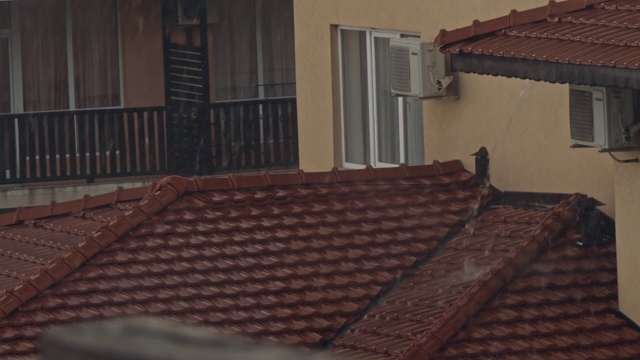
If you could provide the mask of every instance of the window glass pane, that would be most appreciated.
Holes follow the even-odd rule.
[[[388,72],[389,52],[390,39],[384,38],[376,37],[374,41],[375,77],[376,83],[374,84],[375,88],[376,103],[378,160],[380,162],[391,164],[400,164],[400,135],[398,106],[399,98],[391,96]]]
[[[67,59],[66,46],[66,23],[60,19],[65,19],[65,0],[50,0],[46,1],[30,0],[24,0],[12,3],[18,8],[20,23],[22,71],[23,79],[23,91],[24,111],[64,110],[69,108]]]
[[[70,4],[71,8],[75,91],[76,108],[87,108],[112,107],[120,105],[120,78],[119,69],[117,9],[115,0],[71,0]]]
[[[266,97],[295,96],[295,55],[293,9],[293,0],[258,0],[257,4],[259,11],[261,30],[264,91]]]
[[[406,163],[409,165],[422,165],[425,163],[424,154],[424,140],[422,113],[422,100],[410,97],[405,97],[404,102],[406,125]]]
[[[219,15],[219,21],[214,24],[214,52],[214,67],[215,97],[217,101],[258,98],[257,81],[256,32],[255,9],[254,1],[224,1],[218,0],[213,3]]]
[[[4,2],[0,1],[0,29],[7,29],[11,28],[11,19],[10,2]]]
[[[10,43],[8,37],[0,37],[0,113],[11,113],[11,94],[10,71],[10,54],[9,47]]]
[[[362,164],[369,164],[368,121],[369,117],[367,61],[366,35],[365,31],[341,30],[341,37],[343,104],[343,113],[345,148],[345,159],[347,163]]]

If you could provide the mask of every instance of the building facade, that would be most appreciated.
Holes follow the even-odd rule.
[[[300,152],[300,167],[310,171],[335,167],[356,167],[365,163],[381,166],[391,163],[429,163],[436,159],[463,159],[467,168],[473,168],[473,157],[468,155],[485,145],[491,154],[491,182],[502,190],[569,193],[579,191],[595,197],[607,204],[605,212],[614,215],[614,166],[610,159],[594,150],[570,149],[568,101],[568,86],[532,81],[464,74],[459,75],[459,95],[458,99],[410,100],[391,106],[387,98],[376,95],[376,87],[385,85],[377,75],[375,65],[381,65],[384,43],[389,37],[414,36],[433,41],[441,28],[453,29],[468,24],[474,19],[487,20],[508,13],[512,9],[526,9],[547,4],[544,0],[501,1],[379,0],[329,0],[325,1],[295,0],[296,48]],[[355,125],[352,121],[354,114],[364,120]]]

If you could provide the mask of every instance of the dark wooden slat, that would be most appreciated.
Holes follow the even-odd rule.
[[[50,141],[49,154],[52,159],[51,176],[62,178],[66,177],[66,159],[65,152],[61,150],[64,145],[65,137],[61,133],[64,114],[58,114],[53,116],[51,125],[52,127],[52,135],[53,137]]]
[[[29,135],[28,116],[22,116],[18,119],[19,135],[19,155],[18,153],[20,167],[19,172],[19,176],[21,181],[27,180],[27,157],[29,156],[28,151]]]
[[[156,110],[155,114],[156,120],[156,129],[158,133],[157,145],[158,153],[158,172],[168,171],[167,160],[167,145],[166,143],[167,139],[165,129],[166,129],[165,122],[165,111]]]
[[[269,165],[273,163],[271,158],[272,150],[271,152],[272,136],[272,131],[271,120],[272,122],[271,110],[272,104],[267,103],[262,105],[263,121],[262,127],[263,129],[263,140],[262,147],[264,155],[264,164]]]
[[[281,125],[279,117],[279,108],[278,104],[274,104],[271,106],[272,122],[272,126],[273,146],[274,150],[273,151],[273,163],[276,165],[282,165],[281,151],[281,147],[280,133]]]
[[[202,62],[203,57],[200,48],[195,48],[191,50],[169,49],[169,59],[170,63],[174,58],[194,60]]]
[[[169,50],[177,50],[193,52],[200,52],[200,48],[198,47],[188,45],[184,45],[173,43],[172,42],[169,46]]]
[[[69,155],[69,171],[70,177],[74,178],[78,175],[78,170],[77,166],[79,149],[78,145],[78,135],[77,130],[75,124],[74,116],[70,114],[66,114],[64,118],[64,130],[67,141],[65,145],[65,150]]]
[[[261,130],[262,130],[260,118],[260,113],[261,105],[257,104],[253,106],[252,117],[253,115],[253,142],[252,146],[254,153],[255,160],[253,165],[257,168],[262,167],[263,163],[263,153],[261,143]]]
[[[137,161],[136,140],[136,132],[135,134],[136,126],[136,122],[134,112],[127,112],[127,137],[128,141],[127,158],[127,173],[132,174],[138,173]]]
[[[140,110],[137,114],[138,134],[138,148],[140,165],[140,169],[142,173],[148,173],[147,158],[146,144],[145,137],[146,139],[145,113]]]
[[[251,152],[252,144],[252,124],[253,120],[252,115],[253,113],[251,107],[254,105],[248,104],[242,107],[241,133],[242,135],[242,147],[244,155],[243,167],[250,167],[252,164],[252,150]]]
[[[199,74],[192,76],[186,74],[178,73],[171,73],[169,77],[169,84],[176,82],[177,83],[185,83],[194,85],[201,85],[202,83],[202,74]]]
[[[117,156],[117,161],[119,168],[119,174],[127,174],[127,152],[126,148],[127,144],[126,131],[127,131],[125,117],[123,113],[119,112],[114,115],[114,126],[116,133],[116,141],[118,153]]]
[[[50,173],[49,176],[53,178],[59,178],[60,176],[57,156],[58,152],[56,150],[58,146],[59,141],[57,125],[58,121],[58,117],[54,113],[45,123],[48,146],[47,147],[47,152],[49,156]]]
[[[28,155],[30,160],[29,163],[29,168],[30,178],[33,179],[37,177],[37,166],[36,155],[37,157],[36,144],[37,140],[36,133],[36,128],[37,126],[35,116],[32,115],[26,122],[28,129]]]
[[[117,137],[116,128],[117,124],[115,118],[115,113],[107,113],[107,117],[105,122],[109,128],[107,140],[107,147],[109,154],[109,159],[110,175],[117,175],[117,156],[116,152],[117,146]]]
[[[157,143],[156,128],[156,119],[154,115],[154,112],[150,111],[151,112],[146,112],[147,118],[148,138],[149,136],[148,149],[148,154],[149,164],[148,171],[153,172],[157,171],[158,169],[156,158],[156,147]]]
[[[292,130],[291,137],[293,138],[293,142],[292,146],[293,150],[293,159],[291,165],[298,165],[299,160],[298,143],[298,104],[294,98],[291,102],[291,113],[292,117],[291,124],[291,132]]]
[[[223,140],[222,131],[222,107],[213,107],[213,117],[214,121],[213,125],[214,129],[214,148],[215,152],[214,157],[214,168],[222,168],[223,164],[222,149]]]
[[[189,80],[192,82],[178,81],[172,81],[170,82],[171,88],[180,91],[192,92],[194,93],[203,94],[204,90],[202,86],[198,84],[193,81],[195,79],[191,78],[186,79],[184,80]]]
[[[175,68],[175,67],[192,69],[202,71],[202,63],[201,59],[193,60],[189,59],[175,58],[170,58],[169,61],[170,67]]]
[[[178,76],[176,77],[184,76],[188,76],[202,79],[203,75],[201,69],[194,68],[190,67],[174,66],[169,66],[169,74],[172,76]]]
[[[170,92],[171,92],[171,96],[172,98],[185,99],[190,99],[195,100],[199,102],[202,102],[203,98],[203,94],[201,93],[196,93],[184,91],[177,89],[171,89]]]
[[[95,118],[97,131],[96,140],[96,144],[97,152],[99,157],[100,173],[103,176],[108,175],[107,168],[107,158],[108,138],[109,126],[106,120],[106,114],[96,114]],[[93,174],[97,176],[97,173]]]
[[[46,136],[47,135],[46,130],[47,123],[50,118],[46,115],[34,117],[35,144],[37,155],[38,160],[36,164],[37,173],[31,176],[36,177],[40,178],[47,178],[47,172],[46,145],[47,141]]]
[[[232,167],[236,168],[241,164],[240,157],[240,138],[239,134],[240,130],[240,126],[239,122],[240,116],[240,108],[237,106],[229,108],[229,114],[228,127],[229,136],[227,140],[228,142],[228,153],[230,158],[230,162],[229,162]]]
[[[289,107],[287,103],[280,104],[281,110],[281,114],[282,124],[281,124],[283,131],[283,149],[284,147],[283,156],[283,165],[291,165],[292,159],[290,148],[291,148],[290,143],[291,136],[290,131],[290,116]]]
[[[9,118],[0,118],[0,183],[8,182],[7,176],[7,172],[10,168],[11,157],[12,153],[8,139],[9,137],[9,128],[8,124],[10,120]]]
[[[88,144],[89,170],[89,174],[88,174],[90,181],[97,173],[97,158],[96,154],[97,150],[97,143],[98,141],[95,136],[96,132],[96,120],[97,114],[87,114],[88,121],[87,119],[88,136],[87,140]]]
[[[16,121],[20,121],[13,118],[8,118],[5,124],[6,126],[6,132],[8,148],[8,152],[9,156],[7,160],[9,165],[8,168],[10,173],[9,178],[10,180],[17,181],[19,175],[18,170],[18,164],[17,153],[19,144],[18,143],[18,137],[16,137]]]
[[[89,121],[87,113],[81,113],[76,115],[75,120],[76,118],[77,128],[78,144],[79,176],[82,177],[86,177],[88,173],[87,172],[87,160],[88,134],[88,123]]]

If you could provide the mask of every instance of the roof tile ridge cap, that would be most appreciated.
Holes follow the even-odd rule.
[[[471,25],[451,30],[441,29],[435,39],[434,45],[438,47],[469,39],[477,36],[484,35],[499,31],[505,30],[515,25],[523,25],[516,21],[516,17],[525,12],[533,13],[539,11],[544,11],[545,16],[532,18],[528,23],[530,23],[547,20],[551,15],[560,15],[560,13],[555,13],[554,9],[565,3],[582,3],[582,5],[571,11],[583,10],[593,5],[609,1],[610,0],[568,0],[557,3],[555,0],[550,0],[548,4],[538,7],[522,11],[512,9],[510,13],[506,15],[482,21],[475,19]],[[503,24],[510,24],[507,26],[498,26],[488,27],[482,31],[477,31],[480,26],[490,24],[488,23]]]
[[[123,200],[121,196],[125,189],[119,185],[114,191],[92,196],[88,194],[82,196],[75,200],[71,200],[58,203],[54,200],[47,204],[29,207],[29,213],[39,215],[28,217],[24,217],[25,207],[17,207],[15,211],[4,215],[10,221],[4,221],[0,220],[0,227],[15,225],[23,221],[32,220],[45,219],[52,216],[60,216],[108,205],[113,205]],[[97,197],[104,197],[110,194],[113,196],[111,200],[106,199],[102,202],[87,206],[87,202]],[[56,209],[63,208],[69,204],[75,202],[79,202],[79,206],[62,212],[56,212]],[[156,185],[155,181],[149,184],[151,185],[128,189],[129,190],[148,188],[151,192]]]
[[[126,210],[122,210],[110,224],[103,224],[94,232],[85,236],[77,246],[70,247],[61,255],[57,257],[48,264],[40,267],[36,273],[28,278],[23,279],[13,288],[0,293],[0,319],[5,318],[27,301],[38,295],[76,270],[92,257],[133,229],[146,221],[183,195],[186,191],[188,180],[177,175],[165,178],[137,204]]]
[[[546,215],[534,231],[525,238],[520,245],[513,249],[465,290],[458,298],[429,329],[417,338],[399,358],[403,360],[428,360],[467,324],[482,308],[486,303],[505,286],[531,261],[538,255],[551,238],[557,238],[576,219],[577,213],[569,209],[581,195],[575,194],[563,201],[552,211]]]

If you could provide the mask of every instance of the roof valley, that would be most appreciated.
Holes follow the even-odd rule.
[[[398,284],[381,299],[381,304],[370,311],[343,336],[334,342],[333,351],[339,354],[365,359],[430,359],[478,313],[486,303],[508,285],[515,276],[542,251],[549,242],[561,235],[575,218],[575,211],[569,208],[580,195],[576,194],[562,202],[550,212],[507,208],[485,211],[476,219],[470,217],[466,223],[476,223],[442,242],[437,250],[432,251],[428,262],[420,264],[410,276],[405,275]],[[402,328],[397,327],[400,322],[408,323]]]
[[[441,239],[436,247],[432,249],[422,258],[417,260],[412,267],[403,273],[392,285],[385,289],[383,288],[381,291],[362,312],[360,316],[352,321],[343,325],[335,334],[332,338],[328,339],[321,344],[321,348],[330,348],[334,342],[343,337],[353,327],[362,320],[374,309],[379,305],[382,299],[396,290],[398,286],[409,279],[412,273],[430,261],[435,256],[443,250],[445,245],[460,233],[463,229],[467,229],[476,222],[479,214],[490,202],[492,198],[491,188],[487,187],[481,187],[476,190],[476,199],[470,204],[468,216],[465,220],[463,226],[456,230],[451,232]]]

